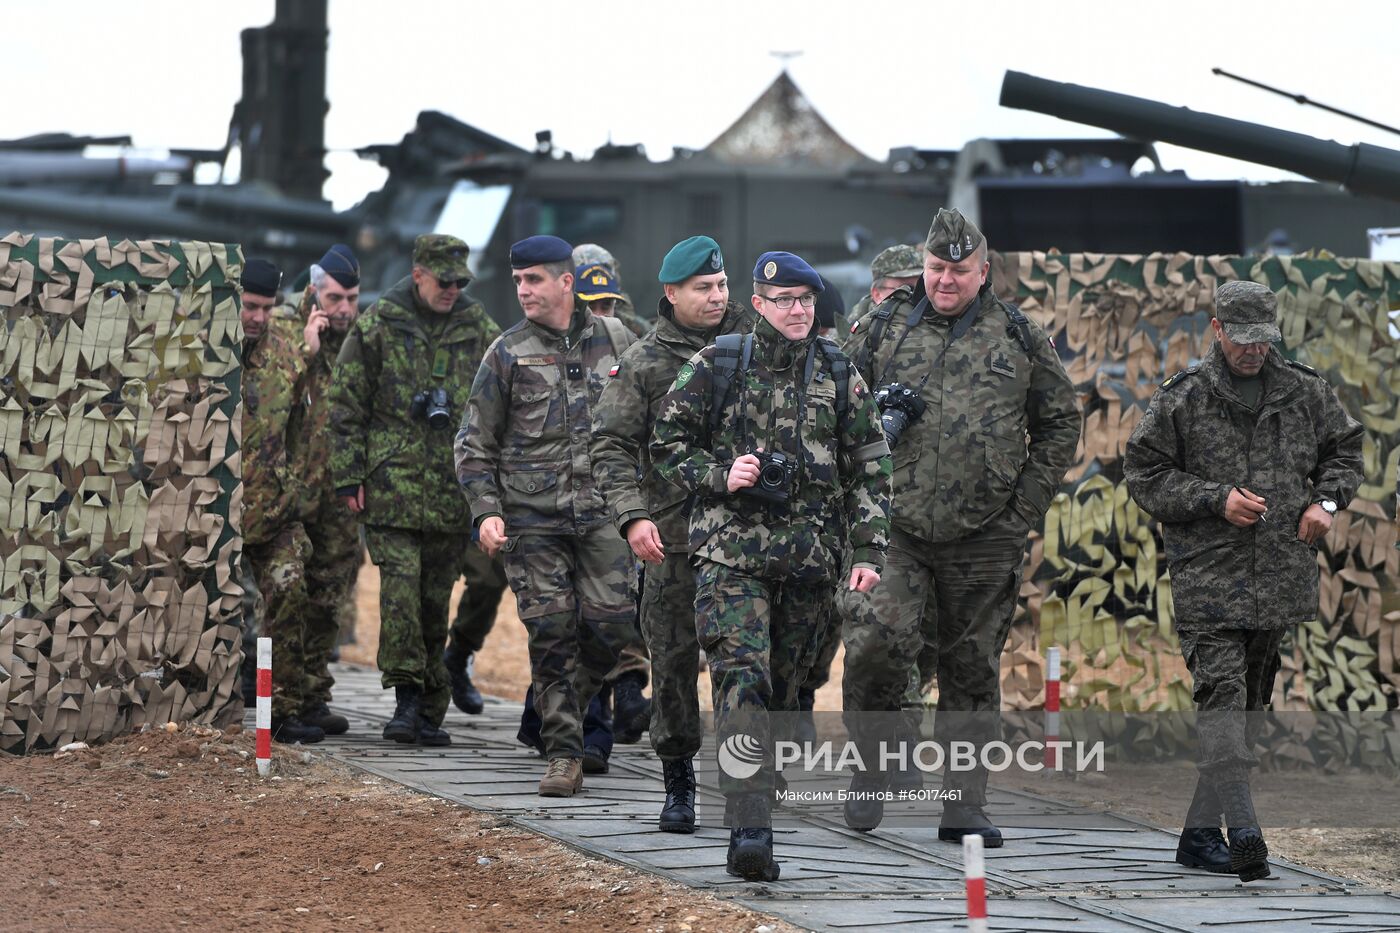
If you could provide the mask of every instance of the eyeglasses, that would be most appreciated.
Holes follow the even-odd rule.
[[[792,309],[795,303],[800,302],[803,307],[809,309],[813,307],[817,297],[815,293],[807,293],[799,296],[783,296],[772,298],[765,295],[760,295],[761,298],[774,304],[778,309],[786,311]]]
[[[469,278],[448,279],[437,277],[437,284],[444,290],[453,288],[464,289],[470,282]]]

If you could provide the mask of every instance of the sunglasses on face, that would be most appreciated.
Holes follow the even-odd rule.
[[[452,288],[463,289],[470,283],[470,278],[462,278],[450,279],[438,277],[437,280],[438,285],[444,290]]]

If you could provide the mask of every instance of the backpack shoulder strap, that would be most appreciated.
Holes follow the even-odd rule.
[[[827,359],[831,369],[836,388],[836,408],[838,424],[844,424],[848,408],[849,387],[851,362],[833,340],[820,336],[817,341]]]
[[[1017,306],[1008,302],[1002,302],[1002,306],[1008,318],[1007,334],[1014,337],[1028,355],[1033,355],[1033,346],[1028,317]]]
[[[736,376],[747,372],[752,353],[753,334],[724,334],[716,338],[711,387],[711,401],[709,417],[709,427],[712,432],[718,425],[724,410],[728,405],[732,384]]]

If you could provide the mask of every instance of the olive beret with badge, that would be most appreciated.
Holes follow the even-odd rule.
[[[517,242],[510,247],[510,266],[517,270],[539,265],[565,262],[570,264],[570,271],[574,268],[572,255],[573,247],[563,239],[550,235],[536,235]]]
[[[977,226],[957,209],[941,208],[931,226],[925,245],[927,250],[935,256],[946,261],[957,262],[973,254],[977,247],[984,243],[984,238]]]
[[[690,237],[675,244],[664,257],[658,275],[658,281],[663,284],[675,284],[696,275],[707,275],[724,272],[724,261],[718,242],[707,236],[700,235]]]
[[[335,244],[330,247],[317,264],[328,275],[344,288],[349,289],[354,288],[360,284],[360,265],[356,256],[349,247],[343,244]]]
[[[280,269],[269,261],[262,259],[253,259],[245,261],[240,281],[244,291],[270,298],[276,298],[280,287],[282,276]]]
[[[821,292],[824,287],[823,281],[818,273],[801,257],[786,251],[771,251],[761,254],[754,267],[753,275],[754,283],[779,287],[809,286],[816,292]]]
[[[575,272],[575,295],[584,301],[589,302],[607,298],[624,299],[616,277],[608,268],[601,264],[580,265]]]
[[[437,234],[425,234],[416,238],[413,255],[413,265],[422,267],[440,279],[447,280],[472,279],[468,265],[469,248],[465,242],[453,236]]]
[[[923,271],[923,259],[919,246],[899,244],[885,249],[875,257],[871,264],[872,281],[878,281],[884,278],[905,278],[921,276]]]
[[[1257,282],[1236,280],[1225,282],[1217,287],[1215,293],[1215,318],[1219,320],[1227,337],[1235,344],[1270,343],[1281,340],[1281,332],[1277,322],[1277,296],[1270,288]]]

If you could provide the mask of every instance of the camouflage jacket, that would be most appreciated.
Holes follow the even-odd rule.
[[[619,321],[575,309],[568,334],[561,335],[526,319],[513,326],[491,345],[478,371],[455,444],[456,475],[477,522],[491,515],[503,515],[507,534],[579,534],[608,520],[604,500],[593,478],[590,445],[593,415],[607,377],[622,352],[636,339]]]
[[[1146,413],[1129,438],[1123,463],[1128,489],[1138,505],[1162,523],[1178,628],[1277,628],[1316,618],[1319,604],[1317,550],[1297,538],[1301,516],[1312,503],[1327,497],[1345,509],[1363,477],[1363,428],[1346,412],[1325,380],[1303,364],[1288,363],[1272,349],[1262,371],[1264,382],[1258,409],[1247,408],[1233,386],[1219,345],[1213,345],[1203,362],[1167,380],[1155,393]],[[1266,520],[1243,529],[1228,522],[1223,515],[1226,500],[1236,484],[1266,498]]]
[[[308,286],[297,305],[288,304],[279,309],[270,324],[296,347],[306,360],[307,376],[305,387],[305,420],[301,432],[303,441],[298,447],[297,472],[310,492],[312,500],[307,506],[307,514],[315,510],[315,498],[331,487],[330,463],[332,450],[332,434],[330,426],[330,391],[334,365],[346,336],[329,328],[322,332],[319,352],[311,355],[304,339],[304,328],[314,301],[312,289]]]
[[[429,320],[430,310],[420,309],[411,276],[399,281],[356,320],[346,337],[332,374],[330,422],[332,435],[331,474],[337,491],[364,485],[366,507],[360,518],[364,523],[425,531],[466,532],[471,528],[471,518],[456,486],[452,466],[453,434],[449,428],[434,429],[410,412],[415,394],[438,387],[446,390],[449,410],[455,413],[465,408],[472,380],[485,348],[500,330],[477,301],[464,294],[442,322]]]
[[[852,368],[848,382],[848,407],[843,424],[838,425],[835,382],[825,353],[815,352],[812,382],[801,385],[813,338],[790,342],[762,320],[756,325],[752,358],[745,379],[735,375],[729,402],[713,434],[709,428],[715,347],[706,348],[682,366],[657,415],[651,446],[652,458],[659,476],[697,496],[689,521],[691,555],[772,579],[813,582],[834,580],[841,571],[844,548],[850,547],[856,564],[880,571],[888,543],[891,463],[876,409],[865,383]],[[727,492],[727,472],[736,458],[759,447],[769,453],[781,451],[798,466],[787,505],[769,505],[746,494]]]
[[[604,495],[620,533],[626,535],[626,526],[636,519],[650,519],[657,524],[663,546],[668,552],[684,550],[688,540],[688,492],[662,480],[652,469],[649,444],[658,409],[683,364],[714,340],[715,334],[752,331],[758,316],[753,310],[731,301],[717,330],[703,333],[682,328],[674,320],[671,304],[661,298],[656,329],[628,348],[609,377],[594,415],[591,452],[595,479]]]
[[[244,526],[244,542],[255,545],[269,541],[288,523],[299,521],[307,498],[307,488],[296,467],[304,417],[306,362],[297,346],[271,326],[245,353],[242,381],[243,405],[242,449]]]
[[[1030,352],[1024,349],[1010,323],[1006,305],[985,289],[964,314],[978,314],[968,330],[950,343],[954,321],[927,307],[913,328],[906,326],[912,312],[925,299],[922,280],[911,289],[901,289],[886,300],[894,309],[873,357],[867,352],[874,313],[859,320],[844,346],[874,390],[896,381],[918,391],[927,407],[922,416],[908,425],[894,447],[894,526],[927,542],[942,543],[964,538],[1010,506],[1032,527],[1041,520],[1075,455],[1081,427],[1077,394],[1049,338],[1033,321],[1029,322]]]

